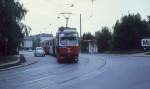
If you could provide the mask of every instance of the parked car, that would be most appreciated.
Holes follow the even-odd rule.
[[[34,54],[34,56],[45,56],[45,53],[43,48],[41,47],[36,47]]]
[[[29,49],[28,52],[32,52],[32,49]]]

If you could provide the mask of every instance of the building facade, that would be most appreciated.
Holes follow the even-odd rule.
[[[23,43],[23,48],[24,50],[28,50],[33,48],[33,41],[32,37],[25,37]]]

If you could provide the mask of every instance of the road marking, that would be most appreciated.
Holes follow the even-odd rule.
[[[51,78],[56,77],[56,75],[50,75],[52,76],[48,76],[37,79],[29,81],[23,83],[23,85],[29,84],[40,81]]]

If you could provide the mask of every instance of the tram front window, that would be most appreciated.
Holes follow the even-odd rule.
[[[60,45],[69,46],[77,45],[78,43],[77,37],[61,37],[60,40]]]

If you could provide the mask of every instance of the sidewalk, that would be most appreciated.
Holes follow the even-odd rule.
[[[12,66],[19,63],[20,61],[20,56],[18,55],[11,55],[13,56],[1,57],[0,58],[0,69],[6,68],[7,67]]]
[[[21,54],[7,57],[3,57],[3,59],[2,58],[1,56],[0,59],[0,60],[6,60],[2,62],[3,61],[0,61],[0,71],[4,71],[16,68],[18,68],[30,65],[37,63],[38,61],[33,60],[29,60],[29,58],[25,56],[27,54],[19,53]]]

